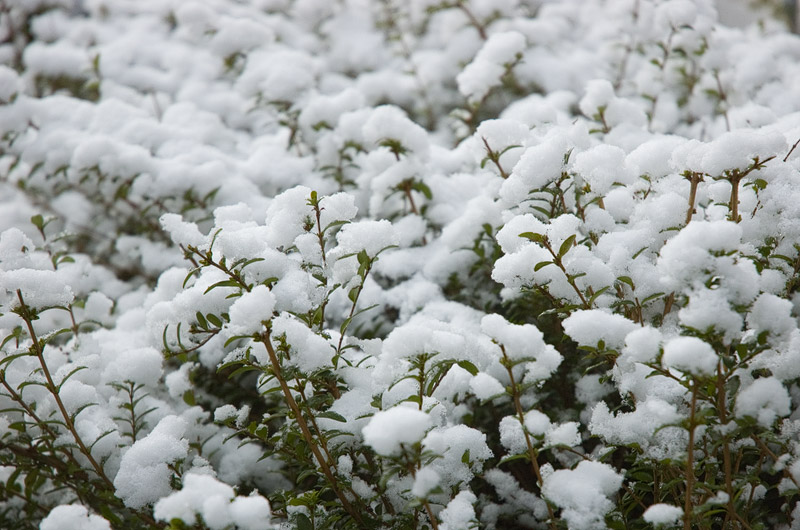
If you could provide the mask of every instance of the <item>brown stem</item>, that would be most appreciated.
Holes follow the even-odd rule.
[[[314,439],[312,434],[288,385],[282,374],[281,367],[274,348],[271,342],[269,330],[261,334],[261,339],[268,353],[273,373],[280,386],[287,404],[293,412],[295,419],[308,446],[311,450],[330,486],[344,508],[353,519],[363,528],[364,524],[360,514],[350,503],[346,496],[341,492],[337,485],[337,481]]]
[[[723,103],[725,107],[727,107],[727,96],[722,86],[721,81],[719,77],[719,72],[715,69],[714,76],[718,91],[720,103],[720,107],[722,108],[721,114],[722,112],[726,125],[726,130],[729,132],[731,129],[730,123],[726,108],[723,108]]]
[[[54,382],[48,366],[44,358],[44,346],[46,342],[39,339],[32,324],[32,316],[27,305],[25,303],[20,289],[15,292],[20,303],[19,315],[25,323],[32,342],[31,347],[39,362],[46,380],[46,387],[53,397],[64,420],[64,424],[72,436],[81,453],[89,462],[95,472],[109,492],[113,493],[115,489],[114,485],[105,473],[103,467],[94,457],[76,430],[74,423],[61,398],[58,387]],[[151,525],[162,529],[165,525],[157,522],[145,513],[137,511],[136,516]]]
[[[725,477],[725,487],[728,498],[726,517],[725,516],[726,523],[735,513],[733,488],[732,479],[732,466],[729,440],[726,433],[723,439],[723,466]],[[723,363],[719,361],[716,381],[717,391],[717,408],[720,424],[723,425],[727,424],[727,401],[725,385],[726,381],[725,373],[723,375]]]
[[[487,140],[485,137],[481,137],[483,143],[486,149],[487,153],[487,157],[497,168],[500,174],[503,179],[508,179],[509,175],[504,169],[500,163],[500,154],[491,149]]]
[[[553,249],[548,240],[545,238],[542,243],[553,257],[553,263],[559,267],[565,275],[568,282],[579,297],[585,309],[591,309],[591,304],[587,301],[582,292],[575,282],[575,280],[568,273],[560,258]]]
[[[428,515],[433,530],[438,530],[438,523],[436,517],[435,517],[428,501],[424,500],[422,503]]]
[[[24,301],[21,291],[19,289],[16,291],[20,304],[20,315],[25,323],[32,341],[32,348],[37,357],[43,373],[47,382],[46,387],[53,397],[60,412],[64,420],[64,424],[72,435],[81,453],[85,456],[92,466],[97,474],[110,490],[114,492],[114,487],[112,483],[105,473],[102,467],[95,459],[84,443],[80,435],[78,434],[71,417],[62,401],[58,391],[58,387],[53,380],[48,366],[43,355],[44,342],[39,341],[32,324],[32,317]]]
[[[798,139],[793,145],[787,154],[783,159],[783,162],[786,162],[793,152],[797,147],[800,143],[800,139]]]
[[[320,429],[313,414],[309,414],[310,421],[313,428],[316,433],[323,451],[327,457],[327,461],[334,472],[336,472],[336,463],[333,459],[327,447],[327,442]],[[305,406],[309,407],[307,398],[306,398],[304,390],[299,380],[295,379],[297,386],[297,390]]]
[[[246,283],[239,272],[230,269],[221,263],[214,262],[212,252],[210,248],[205,255],[198,249],[190,245],[188,249],[200,256],[202,260],[201,265],[214,267],[223,272],[230,278],[236,282],[237,284],[248,292],[252,291],[252,287]]]
[[[703,174],[698,172],[691,172],[691,174],[687,177],[690,181],[690,194],[688,203],[688,207],[685,224],[689,224],[691,220],[694,212],[696,199],[697,188],[699,183],[703,181]]]
[[[617,90],[621,87],[622,82],[625,76],[630,56],[633,51],[636,47],[636,41],[632,34],[629,43],[626,45],[624,54],[618,70],[617,76],[613,84],[614,89]],[[639,7],[640,0],[635,0],[634,6],[632,12],[631,27],[636,27],[639,18],[640,5]]]
[[[729,220],[738,223],[741,219],[738,212],[739,198],[739,185],[742,178],[741,174],[738,171],[734,171],[731,175],[730,179],[731,187],[731,193],[729,206],[730,214]]]
[[[676,28],[672,28],[665,45],[662,48],[662,57],[659,66],[659,70],[663,72],[665,70],[666,64],[670,57],[672,40],[677,32]],[[654,121],[658,100],[658,94],[652,95],[650,111],[648,117],[648,128],[652,127],[653,119]]]
[[[325,245],[322,226],[321,228],[321,211],[318,201],[314,201],[313,206],[315,212],[317,231],[317,236],[322,258],[322,264],[323,268],[327,268]],[[321,332],[325,325],[325,311],[328,300],[326,296],[320,307],[320,324],[319,328]],[[327,280],[323,280],[323,285],[327,285]]]
[[[503,364],[506,369],[510,379],[511,389],[514,405],[526,443],[531,464],[532,469],[536,477],[540,492],[543,485],[543,480],[538,462],[538,457],[537,452],[532,443],[529,434],[525,428],[524,417],[524,412],[520,401],[518,388],[513,374],[512,363],[506,352],[504,345],[500,345],[503,358]],[[555,515],[550,503],[546,501],[551,529],[556,530]]]
[[[693,507],[692,500],[692,496],[694,484],[694,444],[695,442],[694,433],[696,425],[695,422],[698,388],[698,383],[695,381],[692,386],[692,394],[690,407],[689,430],[689,438],[687,447],[686,480],[685,505],[684,508],[684,530],[691,530],[692,516]]]
[[[347,318],[347,322],[351,323],[354,316],[358,300],[362,291],[367,277],[371,271],[372,261],[367,266],[360,284],[358,287],[352,303],[350,311]],[[345,335],[346,327],[340,331],[342,331],[337,345],[336,354],[337,356],[341,354],[343,342]],[[336,363],[334,363],[334,367],[336,367]]]
[[[767,455],[775,461],[779,461],[779,456],[774,452],[754,433],[751,437]],[[797,489],[800,489],[800,484],[798,481],[789,470],[788,468],[784,468],[783,471],[785,477],[791,480]]]
[[[488,37],[485,28],[475,16],[464,4],[462,0],[458,0],[457,6],[467,17],[470,23],[478,32],[481,39],[485,41]]]

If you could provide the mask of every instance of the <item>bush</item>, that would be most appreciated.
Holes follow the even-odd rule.
[[[0,209],[0,526],[11,528],[298,528],[407,529],[526,528],[796,528],[800,523],[800,331],[798,327],[800,276],[800,101],[796,87],[800,41],[771,19],[744,30],[720,26],[711,1],[381,1],[143,2],[62,0],[0,5],[5,38],[0,47],[1,204]]]

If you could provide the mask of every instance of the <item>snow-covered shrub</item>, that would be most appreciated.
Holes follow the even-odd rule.
[[[89,1],[0,2],[0,502],[0,528],[418,529],[519,528],[796,528],[800,523],[800,148],[800,41],[771,19],[741,30],[720,25],[711,0],[433,0]]]

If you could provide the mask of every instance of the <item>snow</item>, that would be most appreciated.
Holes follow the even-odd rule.
[[[561,445],[570,447],[579,445],[581,441],[581,437],[578,429],[579,425],[577,422],[567,422],[565,423],[551,427],[545,434],[545,446],[557,446]],[[526,426],[528,424],[526,416]]]
[[[69,305],[74,300],[74,294],[72,289],[61,275],[55,271],[39,270],[21,268],[16,270],[4,271],[0,279],[0,293],[5,292],[3,302],[15,307],[19,307],[21,303],[16,292],[22,293],[24,304],[34,309],[43,309],[56,306],[64,307]]]
[[[797,320],[791,316],[792,308],[792,303],[773,294],[769,293],[762,293],[755,301],[747,318],[747,322],[750,327],[758,333],[765,331],[773,334],[780,335],[788,333],[797,328]]]
[[[588,117],[594,117],[601,108],[608,106],[615,96],[613,87],[610,82],[604,79],[598,79],[588,82],[585,89],[585,93],[579,104],[580,109],[583,114]]]
[[[642,518],[649,523],[657,526],[664,525],[671,526],[676,524],[683,518],[683,509],[679,507],[662,503],[649,506],[645,511]]]
[[[547,348],[541,332],[532,324],[518,325],[507,322],[502,316],[494,314],[485,316],[481,321],[481,331],[503,346],[507,355],[512,359],[536,358]]]
[[[627,334],[624,340],[625,344],[622,350],[621,355],[622,359],[645,363],[654,361],[659,352],[660,344],[662,340],[662,335],[659,330],[648,326],[634,330]]]
[[[10,4],[0,48],[0,351],[3,381],[50,425],[37,428],[10,395],[0,396],[1,481],[31,497],[6,503],[6,518],[49,528],[109,528],[135,510],[168,523],[223,528],[287,528],[302,511],[319,527],[360,525],[340,508],[315,503],[325,484],[296,478],[320,473],[320,463],[250,443],[252,435],[292,443],[302,434],[274,375],[280,370],[299,404],[314,439],[356,510],[378,516],[377,527],[405,519],[425,498],[444,529],[546,526],[550,498],[556,526],[591,530],[619,520],[629,498],[617,492],[625,476],[632,490],[650,487],[636,469],[686,461],[688,404],[692,387],[731,412],[724,426],[711,416],[694,432],[698,470],[718,467],[725,435],[748,451],[754,434],[776,450],[763,458],[763,484],[741,490],[768,527],[789,527],[800,518],[790,498],[800,469],[797,459],[800,295],[796,291],[800,209],[798,197],[800,86],[800,41],[767,9],[754,9],[733,28],[717,23],[714,0],[587,0],[575,2],[496,0],[391,2],[302,0],[210,1],[33,0]],[[40,487],[27,461],[7,452],[16,445],[59,446],[58,458],[93,474],[46,387],[44,362],[76,429],[113,484],[109,491],[79,491],[56,476]],[[641,522],[656,527],[683,523],[681,490],[664,488]],[[522,464],[509,473],[501,459],[526,455],[533,443],[545,484]],[[728,496],[710,493],[705,523],[720,527]],[[92,513],[113,495],[130,508],[125,514]],[[724,21],[744,0],[715,3]],[[738,219],[731,219],[732,182],[739,178]],[[622,447],[631,458],[606,466],[607,458]],[[35,315],[21,320],[17,289]],[[715,387],[718,369],[737,384]],[[471,491],[478,476],[495,492]],[[733,483],[746,483],[746,465],[734,473]],[[226,268],[235,268],[243,283],[232,285]],[[282,497],[275,516],[266,495]],[[556,266],[551,253],[570,241]],[[262,340],[279,353],[275,367]]]
[[[84,506],[72,504],[74,505],[60,505],[50,510],[46,518],[41,521],[40,530],[111,530],[111,525],[107,520],[98,515],[90,514]]]
[[[476,517],[475,511],[473,506],[477,500],[474,494],[467,490],[462,490],[456,495],[438,515],[441,521],[438,527],[442,530],[455,530],[469,527],[470,523],[473,523]]]
[[[157,385],[163,374],[162,362],[164,358],[160,352],[150,347],[124,349],[120,351],[115,351],[113,362],[108,364],[102,374],[102,379],[106,382],[119,382],[128,381],[153,387]]]
[[[505,394],[505,388],[502,383],[490,375],[485,373],[479,373],[471,379],[469,384],[470,389],[477,398],[481,400],[487,400],[493,397],[501,394]]]
[[[761,426],[768,427],[778,418],[788,416],[791,411],[791,400],[787,390],[780,380],[774,377],[763,377],[756,380],[739,392],[736,403],[735,413],[737,417],[751,417],[756,419]]]
[[[397,141],[403,148],[417,156],[425,158],[428,154],[429,148],[428,137],[426,131],[407,117],[400,108],[392,106],[380,106],[373,110],[363,127],[364,140],[370,144],[377,145],[387,140]]]
[[[175,243],[187,246],[193,246],[201,250],[206,242],[206,238],[199,230],[195,222],[184,222],[181,216],[176,214],[164,214],[160,220],[162,227],[168,232]]]
[[[563,469],[554,471],[545,477],[542,489],[543,495],[562,510],[562,514],[570,530],[592,530],[605,528],[604,515],[614,506],[608,497],[614,494],[622,485],[623,477],[615,472],[609,465],[592,461],[582,461],[573,469]]]
[[[628,334],[634,331],[637,327],[635,323],[621,316],[598,310],[579,310],[563,321],[564,332],[580,345],[596,347],[599,341],[604,341],[608,349],[621,349]]]
[[[718,356],[710,345],[699,338],[685,336],[671,339],[665,343],[662,364],[668,368],[673,368],[697,376],[709,376],[716,373],[719,360]]]
[[[618,147],[610,145],[598,145],[586,151],[579,153],[575,158],[572,168],[581,175],[595,193],[602,196],[609,192],[615,183],[626,184],[632,184],[637,177],[635,169],[628,166],[626,159],[626,153]]]
[[[518,32],[510,31],[501,33],[495,33],[488,39],[475,57],[456,78],[458,85],[459,92],[463,95],[472,103],[478,103],[487,96],[492,87],[498,84],[505,71],[507,66],[513,64],[527,47],[525,36]]]
[[[222,530],[232,525],[243,530],[265,530],[273,527],[270,521],[271,512],[268,501],[260,496],[236,496],[233,488],[210,475],[197,473],[189,473],[184,476],[182,489],[159,500],[154,507],[154,515],[156,519],[168,522],[178,519],[192,525],[198,516],[202,517],[205,524],[212,530]]]
[[[547,415],[537,410],[531,410],[524,414],[524,427],[529,433],[535,436],[541,436],[550,431],[552,426],[551,422]]]
[[[431,491],[439,485],[440,477],[436,470],[428,467],[423,467],[417,471],[414,479],[414,483],[411,490],[412,495],[418,498],[426,498]]]
[[[347,224],[337,233],[338,251],[339,255],[355,254],[363,250],[370,257],[375,257],[386,248],[398,244],[398,237],[392,224],[384,219],[379,221],[363,221]]]
[[[401,405],[385,411],[377,412],[362,430],[365,443],[371,447],[380,455],[387,456],[400,454],[404,447],[422,440],[427,430],[431,428],[433,424],[431,417],[427,414],[414,408]]]
[[[599,403],[593,408],[589,428],[592,434],[603,437],[608,443],[625,445],[636,444],[642,447],[646,447],[652,443],[656,430],[666,425],[679,423],[681,417],[675,406],[657,397],[651,397],[638,405],[634,412],[612,414],[604,401]]]
[[[172,414],[162,419],[149,434],[132,445],[122,456],[119,470],[114,480],[116,495],[123,500],[126,506],[136,509],[141,508],[148,504],[154,503],[172,492],[171,479],[173,472],[167,466],[186,457],[188,453],[188,441],[184,436],[188,426],[186,421]]]
[[[0,65],[0,103],[9,103],[22,89],[23,85],[16,71],[4,65]]]
[[[228,332],[232,335],[247,335],[259,332],[263,329],[263,322],[271,320],[277,297],[264,285],[258,285],[251,290],[241,295],[230,307],[230,321],[227,325]]]
[[[334,351],[330,343],[322,337],[314,333],[306,326],[295,318],[284,312],[272,321],[272,337],[277,338],[285,337],[286,343],[290,345],[291,359],[290,363],[305,371],[312,371],[329,363]]]

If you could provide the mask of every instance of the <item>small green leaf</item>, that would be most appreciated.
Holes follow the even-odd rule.
[[[522,454],[510,455],[503,458],[499,461],[498,465],[501,465],[505,463],[514,461],[519,460],[529,460],[529,457],[527,453],[520,453]]]
[[[610,288],[610,286],[607,286],[597,291],[589,298],[588,303],[591,306],[598,297]]]
[[[341,415],[333,411],[329,410],[317,414],[317,417],[323,418],[327,418],[339,422],[346,423],[347,419]]]
[[[566,239],[562,244],[559,249],[557,256],[561,259],[572,247],[577,236],[573,234]]]
[[[617,281],[624,283],[631,287],[631,289],[635,289],[635,286],[633,280],[628,276],[621,276],[617,278]]]
[[[459,366],[468,372],[473,376],[476,376],[478,373],[478,369],[474,364],[466,360],[462,360],[455,363]]]
[[[533,242],[538,243],[543,243],[546,241],[546,237],[541,234],[530,232],[524,232],[520,234],[519,233],[519,237],[525,238]]]
[[[432,192],[428,186],[423,182],[419,181],[415,181],[412,187],[412,189],[416,190],[424,195],[426,199],[431,200],[433,197]]]
[[[298,513],[296,516],[296,525],[297,530],[315,530],[310,520],[306,515],[302,513]]]
[[[534,272],[537,272],[543,268],[549,265],[553,264],[553,261],[545,261],[537,263],[534,267]]]
[[[30,220],[33,225],[40,231],[43,231],[45,224],[43,216],[39,214],[32,216]]]

